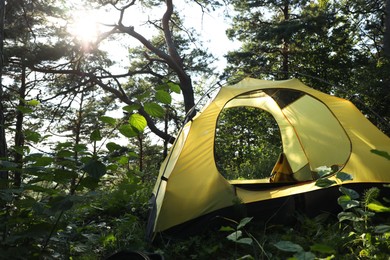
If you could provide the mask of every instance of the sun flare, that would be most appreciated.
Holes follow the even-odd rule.
[[[99,24],[99,16],[91,11],[77,11],[73,15],[68,29],[69,33],[73,35],[79,42],[83,44],[87,44],[94,43],[97,39],[99,35],[100,31]]]

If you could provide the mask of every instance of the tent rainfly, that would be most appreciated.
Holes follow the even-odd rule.
[[[269,202],[303,193],[307,194],[321,189],[314,184],[317,178],[316,169],[323,166],[333,167],[335,173],[340,171],[350,174],[353,178],[346,183],[359,184],[371,184],[390,183],[390,160],[372,152],[373,149],[390,153],[390,139],[365,118],[363,114],[349,101],[320,92],[305,85],[296,79],[272,81],[247,78],[236,84],[222,87],[215,98],[199,111],[195,117],[184,125],[160,169],[159,175],[153,191],[151,212],[148,225],[147,234],[151,240],[156,233],[165,231],[203,216],[220,210],[230,208],[237,203],[237,199],[244,204],[259,202]],[[277,122],[280,132],[284,151],[276,164],[269,178],[257,180],[227,180],[218,171],[214,156],[214,144],[217,121],[220,113],[224,108],[237,107],[255,107],[269,112]],[[333,173],[328,178],[337,182],[332,186],[337,186],[341,184]],[[257,188],[253,189],[255,183]]]

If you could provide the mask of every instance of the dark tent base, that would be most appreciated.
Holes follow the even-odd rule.
[[[243,217],[254,217],[254,221],[265,224],[290,224],[295,222],[297,213],[302,213],[309,217],[314,217],[322,213],[327,213],[335,215],[343,209],[337,203],[338,197],[342,195],[339,190],[339,186],[329,187],[318,190],[295,195],[268,200],[245,204],[239,204],[229,207],[221,209],[168,229],[160,234],[164,237],[175,238],[185,238],[189,236],[202,233],[211,229],[218,230],[221,226],[232,225],[231,219],[239,222]],[[377,183],[353,183],[349,184],[343,184],[343,186],[355,190],[361,195],[367,190],[372,187],[383,188],[383,184]],[[381,189],[381,197],[390,197],[390,188]]]

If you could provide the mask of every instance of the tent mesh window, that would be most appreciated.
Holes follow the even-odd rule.
[[[218,171],[228,180],[240,180],[269,178],[272,169],[279,155],[282,151],[282,146],[281,137],[278,125],[271,114],[259,108],[241,106],[228,108],[223,109],[219,116],[217,123],[215,139],[215,159]]]
[[[304,93],[299,91],[284,89],[269,89],[263,91],[269,95],[269,96],[273,98],[280,108],[281,109],[282,109],[294,102],[303,96],[304,96]]]

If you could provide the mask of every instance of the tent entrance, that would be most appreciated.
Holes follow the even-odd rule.
[[[238,107],[232,107],[223,109],[219,116],[217,123],[214,147],[214,153],[216,165],[219,172],[228,180],[241,180],[264,179],[268,180],[275,164],[278,160],[278,156],[282,153],[282,144],[280,131],[277,123],[272,115],[267,111],[254,107],[240,106]]]
[[[351,149],[351,143],[339,121],[324,103],[304,92],[290,89],[269,88],[269,89],[251,91],[239,95],[226,102],[219,114],[216,126],[214,144],[214,153],[217,169],[228,181],[235,180],[260,180],[265,178],[264,182],[304,182],[316,179],[316,171],[318,167],[335,165],[342,166],[348,160]]]

